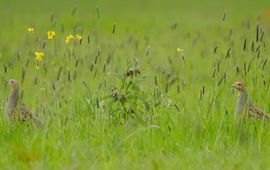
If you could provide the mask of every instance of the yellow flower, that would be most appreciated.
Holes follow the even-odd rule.
[[[44,53],[42,52],[36,52],[38,51],[34,52],[36,60],[39,62],[42,61],[43,57],[44,57]]]
[[[178,48],[177,47],[177,52],[182,53],[183,53],[184,49]]]
[[[49,40],[53,39],[56,35],[57,34],[53,31],[48,31],[47,34]]]
[[[27,29],[28,33],[34,33],[35,29],[32,27],[30,27]]]
[[[65,40],[65,43],[68,44],[70,43],[73,38],[74,40],[74,36],[71,34],[67,36]]]
[[[77,34],[76,35],[76,39],[79,41],[81,41],[82,37],[81,35]]]

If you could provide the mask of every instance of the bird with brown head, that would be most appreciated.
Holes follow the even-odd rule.
[[[11,91],[9,96],[8,99],[6,107],[6,112],[9,119],[9,120],[14,119],[18,119],[23,122],[29,119],[30,120],[34,120],[32,112],[27,108],[24,104],[20,105],[19,109],[17,109],[17,106],[19,102],[20,94],[19,89],[19,85],[18,81],[14,79],[11,79],[6,81],[7,86],[9,86],[10,90]]]
[[[231,87],[238,91],[238,96],[236,105],[235,114],[234,112],[235,117],[240,117],[242,118],[244,116],[250,117],[254,117],[258,119],[265,119],[269,118],[269,116],[258,108],[253,105],[249,98],[245,85],[242,81],[236,81]]]

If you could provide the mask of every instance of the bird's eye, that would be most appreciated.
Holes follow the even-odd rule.
[[[14,83],[14,81],[11,81],[11,83]]]
[[[241,83],[239,83],[238,86],[241,86]]]

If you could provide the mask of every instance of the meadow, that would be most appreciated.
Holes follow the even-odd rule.
[[[270,169],[270,121],[259,121],[255,119],[247,119],[239,127],[234,118],[234,112],[237,95],[230,86],[237,80],[244,81],[254,103],[270,114],[270,74],[269,70],[270,40],[270,1],[264,0],[254,2],[241,0],[216,1],[212,0],[196,1],[179,0],[164,1],[160,0],[100,1],[68,1],[0,0],[1,25],[0,30],[0,140],[0,169],[61,169],[65,170],[82,169],[254,169]],[[6,118],[5,107],[10,92],[4,81],[12,78],[16,79],[20,82],[21,102],[27,105],[38,117],[42,123],[41,128],[32,123],[8,122]]]

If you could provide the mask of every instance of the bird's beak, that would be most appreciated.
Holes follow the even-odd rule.
[[[10,81],[8,79],[6,82],[5,80],[5,85],[8,86],[10,86]]]
[[[233,90],[237,89],[236,86],[236,84],[233,84],[231,87],[231,91],[235,91]]]

